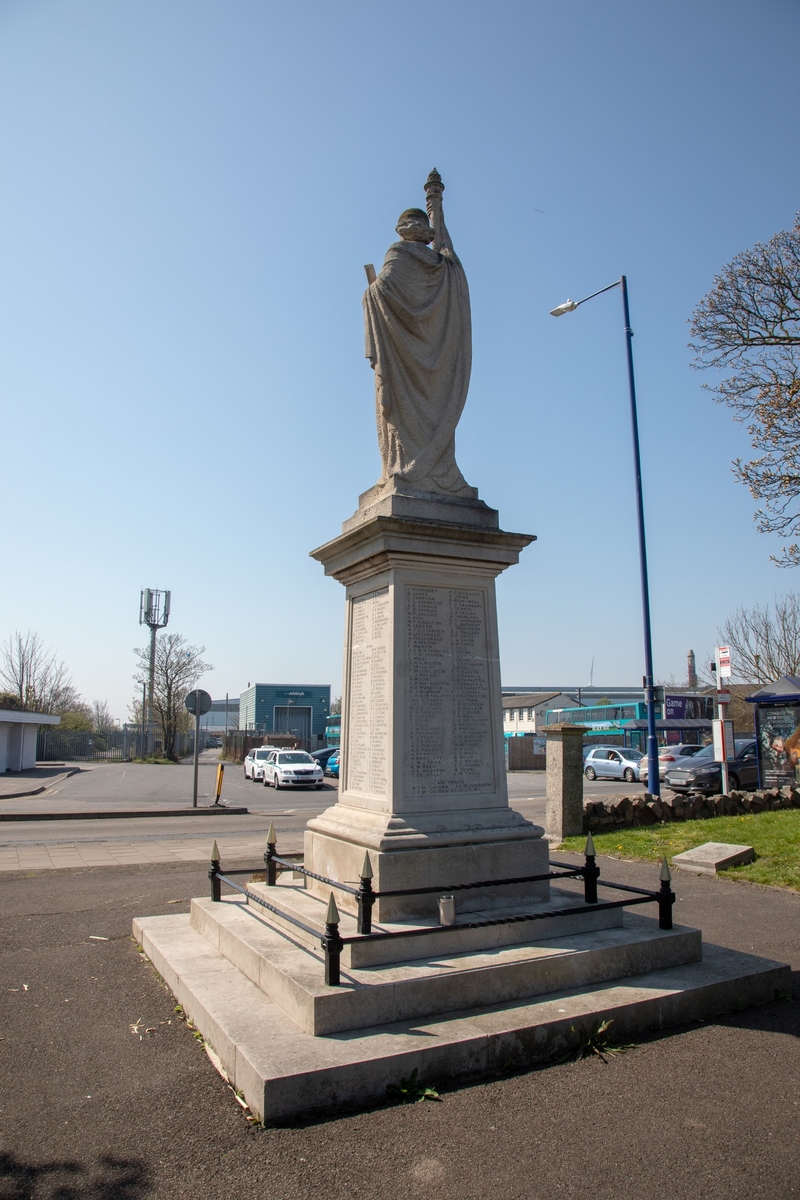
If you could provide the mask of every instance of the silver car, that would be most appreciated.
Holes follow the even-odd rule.
[[[661,780],[665,779],[667,771],[691,765],[690,760],[703,748],[700,744],[681,743],[659,747],[659,776]]]
[[[599,778],[622,779],[628,782],[647,780],[647,759],[639,750],[622,746],[594,746],[585,758],[584,775],[590,781]]]

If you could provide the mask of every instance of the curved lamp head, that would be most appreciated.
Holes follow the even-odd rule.
[[[550,315],[557,317],[573,311],[579,306],[579,302],[576,302],[569,300],[550,311]]]

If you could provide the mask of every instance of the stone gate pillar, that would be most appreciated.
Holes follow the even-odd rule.
[[[587,731],[586,727],[563,723],[543,727],[546,738],[546,836],[557,843],[565,837],[581,835],[583,828],[583,736]]]

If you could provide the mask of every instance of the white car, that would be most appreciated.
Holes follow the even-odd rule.
[[[270,755],[276,751],[277,747],[261,746],[250,750],[244,761],[244,771],[245,779],[250,779],[255,782],[263,780],[264,776],[264,767],[266,762]]]
[[[323,769],[311,755],[303,751],[276,750],[272,752],[266,760],[263,770],[264,787],[271,785],[278,789],[288,786],[315,786],[319,791],[323,786]]]

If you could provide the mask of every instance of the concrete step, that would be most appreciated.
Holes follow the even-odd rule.
[[[306,1032],[319,1036],[487,1004],[504,1003],[570,987],[592,986],[599,982],[699,960],[702,952],[700,931],[679,927],[669,931],[659,930],[656,920],[626,914],[621,927],[491,949],[445,955],[382,966],[343,970],[341,987],[325,986],[322,948],[314,950],[258,918],[243,899],[228,896],[217,904],[205,898],[192,900],[190,924]]]
[[[555,909],[566,913],[584,908],[583,896],[553,887],[549,900],[529,899],[499,908],[460,914],[454,927],[441,927],[435,918],[420,918],[395,922],[373,922],[373,933],[392,932],[398,935],[387,941],[364,939],[343,948],[341,961],[346,967],[358,968],[518,944],[620,926],[623,920],[622,909],[599,909],[570,916],[538,917],[505,925],[466,928],[464,923],[484,918],[512,917]],[[248,892],[264,900],[281,913],[265,909],[255,901],[250,906],[257,917],[291,935],[295,940],[316,951],[324,930],[328,896],[319,896],[285,878],[274,888],[258,883],[247,884]],[[340,910],[340,934],[345,937],[357,935],[356,917]],[[293,925],[291,918],[302,921],[318,930],[315,937]]]
[[[790,971],[786,965],[706,944],[703,960],[581,989],[562,990],[534,1000],[474,1008],[421,1021],[406,1021],[338,1036],[317,1037],[305,1032],[194,928],[186,915],[136,918],[132,933],[219,1058],[231,1081],[264,1123],[274,1123],[305,1114],[362,1106],[384,1099],[386,1087],[417,1070],[421,1082],[436,1084],[524,1067],[562,1053],[575,1045],[603,1019],[612,1020],[611,1039],[623,1042],[648,1029],[660,1029],[773,1000],[777,991],[790,989]]]

